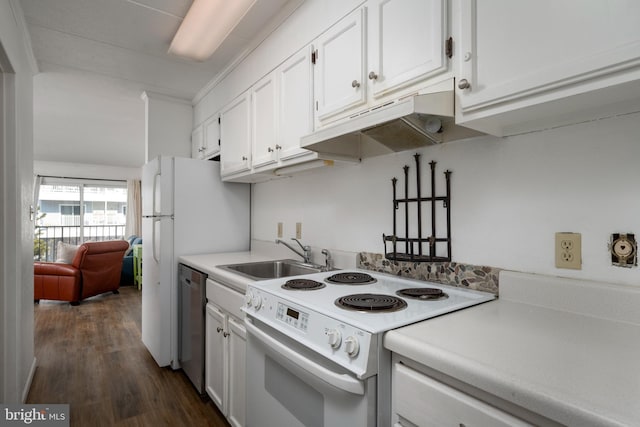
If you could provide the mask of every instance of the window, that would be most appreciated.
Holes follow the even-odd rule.
[[[88,240],[98,241],[125,238],[127,191],[126,181],[105,181],[53,178],[44,178],[39,187],[38,213],[36,221],[34,249],[34,258],[41,260],[54,260],[57,242],[61,241],[73,244],[79,244]]]

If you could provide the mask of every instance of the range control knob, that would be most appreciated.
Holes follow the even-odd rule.
[[[259,310],[262,306],[262,299],[260,295],[254,295],[252,299],[252,304],[255,309],[255,310]]]
[[[252,292],[247,292],[245,295],[245,304],[247,307],[251,307],[252,306],[253,294]]]
[[[333,349],[335,349],[339,348],[342,342],[341,333],[337,330],[335,329],[331,329],[327,331],[328,341],[328,342]]]
[[[345,339],[345,350],[348,355],[350,358],[354,358],[358,355],[359,349],[359,344],[358,339],[352,336],[350,336]]]

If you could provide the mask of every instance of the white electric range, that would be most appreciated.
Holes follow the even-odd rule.
[[[382,334],[390,330],[492,300],[493,294],[410,279],[363,270],[325,272],[258,282],[247,287],[245,308],[247,333],[247,426],[319,426],[339,425],[362,426],[388,425],[390,417],[390,354],[382,347]]]

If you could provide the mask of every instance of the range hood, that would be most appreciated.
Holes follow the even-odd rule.
[[[323,158],[343,159],[368,157],[419,148],[430,145],[482,135],[478,132],[454,124],[454,99],[453,80],[451,79],[426,92],[416,94],[392,101],[356,114],[334,125],[328,126],[301,138],[301,146],[306,149],[320,153]]]

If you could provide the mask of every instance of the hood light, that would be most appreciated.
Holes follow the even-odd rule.
[[[432,117],[428,119],[427,120],[424,127],[426,132],[433,133],[442,133],[443,131],[442,122],[439,118]]]

